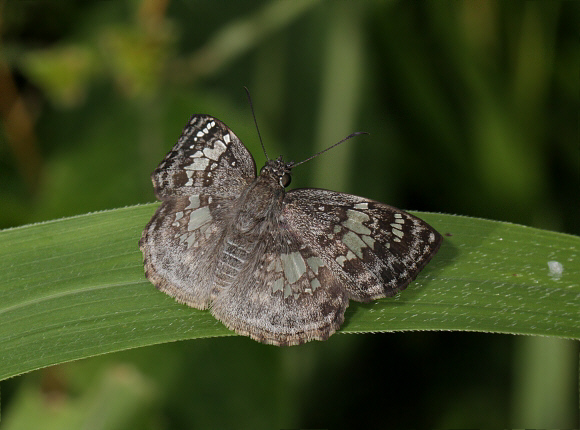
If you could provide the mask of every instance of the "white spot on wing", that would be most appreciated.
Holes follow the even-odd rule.
[[[311,287],[312,291],[315,291],[321,285],[317,278],[313,278],[310,282]]]
[[[187,247],[189,248],[190,247],[194,244],[196,240],[196,235],[191,233],[185,242],[187,243]]]
[[[224,153],[227,148],[225,144],[219,140],[214,142],[214,148],[204,148],[203,151],[204,155],[212,160],[217,161],[221,155],[222,154]]]
[[[205,206],[207,207],[200,208],[193,211],[190,215],[188,226],[188,230],[191,231],[197,230],[199,228],[203,225],[211,221],[212,219],[209,207]]]
[[[363,234],[362,239],[371,249],[374,249],[375,240],[371,237]]]
[[[292,291],[291,287],[289,283],[284,283],[284,297],[285,299],[291,295]]]
[[[358,235],[350,231],[342,237],[342,242],[361,259],[363,258],[362,251],[363,248],[367,247],[367,246]]]
[[[362,202],[364,203],[359,203],[354,206],[355,209],[361,209],[365,210],[368,209],[368,203],[366,202]]]
[[[312,256],[314,257],[310,257],[306,260],[308,265],[313,272],[317,275],[318,275],[318,268],[324,266],[324,265],[323,261],[318,257]]]
[[[207,158],[194,158],[193,163],[184,167],[187,170],[205,170],[209,163],[209,159]]]
[[[304,260],[299,252],[293,252],[289,254],[282,254],[281,257],[282,263],[284,267],[284,274],[287,281],[291,284],[295,282],[304,274],[306,270],[306,266]]]
[[[366,214],[355,210],[347,209],[347,218],[342,224],[343,226],[356,233],[369,235],[372,231],[367,227],[362,224],[362,222],[370,221],[370,217]]]
[[[272,283],[272,291],[274,292],[278,291],[282,291],[284,287],[284,279],[281,277],[277,279]]]
[[[199,195],[193,195],[189,197],[190,204],[184,209],[196,209],[200,207],[200,202]]]

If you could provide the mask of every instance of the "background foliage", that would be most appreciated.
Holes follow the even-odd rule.
[[[173,144],[191,113],[209,113],[225,121],[245,143],[261,166],[263,159],[242,86],[249,86],[268,153],[299,161],[358,129],[370,132],[295,170],[293,186],[319,186],[366,196],[404,208],[453,213],[502,220],[579,235],[578,199],[580,163],[577,127],[580,55],[577,34],[580,13],[576,3],[555,1],[401,2],[248,1],[212,2],[151,0],[101,1],[5,1],[0,3],[0,224],[2,228],[154,200],[149,174]],[[488,426],[577,427],[578,343],[556,339],[470,333],[419,332],[353,336],[337,335],[327,342],[286,349],[272,348],[237,337],[188,341],[128,351],[49,368],[2,382],[3,424],[7,428],[72,428],[88,422],[96,428],[283,427]]]

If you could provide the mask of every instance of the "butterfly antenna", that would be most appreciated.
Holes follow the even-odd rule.
[[[257,122],[254,110],[252,101],[249,90],[245,85],[244,87],[243,87],[246,92],[247,96],[250,106],[254,121],[257,131],[259,139],[265,155],[268,161],[270,160],[265,149],[261,136]]]
[[[302,164],[308,161],[335,147],[356,136],[364,134],[370,134],[367,132],[354,132],[348,136],[338,142],[327,148],[321,151],[302,161],[297,163],[292,163],[292,167]]]

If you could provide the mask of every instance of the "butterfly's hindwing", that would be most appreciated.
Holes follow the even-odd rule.
[[[144,256],[146,275],[159,289],[174,297],[180,302],[204,310],[209,306],[211,286],[214,282],[216,262],[216,250],[219,245],[220,234],[224,227],[223,210],[231,202],[216,199],[206,195],[190,195],[192,196],[175,198],[164,201],[144,230],[140,243]]]
[[[427,263],[439,248],[442,238],[435,230],[422,220],[396,208],[374,201],[356,196],[326,190],[312,189],[297,189],[286,194],[284,214],[289,224],[295,229],[301,231],[306,241],[321,255],[332,270],[340,276],[348,290],[351,298],[361,302],[393,295],[407,286]]]
[[[302,343],[313,339],[325,340],[340,327],[344,319],[344,312],[348,304],[348,296],[341,282],[315,253],[293,233],[282,228],[264,235],[253,252],[259,258],[240,270],[239,275],[228,288],[224,288],[216,296],[212,304],[212,313],[228,327],[243,335],[247,335],[263,343],[279,345],[290,345]]]
[[[239,139],[227,126],[217,119],[207,115],[193,115],[181,135],[178,141],[152,174],[152,179],[157,197],[162,200],[169,197],[204,193],[220,196],[238,196],[245,187],[256,178],[256,167],[252,156]]]

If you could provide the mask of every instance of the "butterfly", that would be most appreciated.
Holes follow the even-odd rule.
[[[139,242],[144,258],[145,275],[157,288],[190,307],[210,310],[213,316],[230,329],[266,344],[293,345],[313,340],[325,340],[341,326],[349,300],[364,302],[395,295],[409,284],[436,253],[442,243],[442,236],[424,221],[404,211],[370,199],[322,189],[306,188],[285,191],[291,180],[291,169],[300,163],[284,162],[282,158],[268,160],[257,176],[254,158],[237,136],[221,121],[209,115],[193,115],[173,148],[151,175],[156,196],[162,203],[146,227]]]

